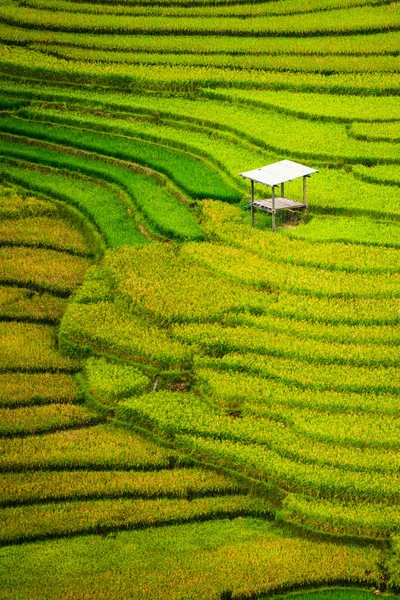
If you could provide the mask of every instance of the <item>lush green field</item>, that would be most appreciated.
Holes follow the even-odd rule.
[[[383,0],[264,1],[218,0],[117,0],[2,0],[0,8],[0,388],[0,596],[11,600],[59,598],[82,599],[239,600],[268,597],[315,600],[366,600],[367,596],[399,593],[400,412],[398,359],[400,343],[400,195],[399,6]],[[251,228],[249,184],[238,173],[288,158],[319,170],[308,183],[308,212],[283,214],[275,234],[268,215],[257,212]],[[289,198],[302,200],[302,181],[292,181],[284,188]],[[270,189],[256,186],[256,199],[270,197]]]

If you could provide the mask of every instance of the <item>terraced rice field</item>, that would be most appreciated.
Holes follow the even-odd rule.
[[[247,599],[305,588],[352,586],[394,595],[400,591],[399,369],[400,323],[400,215],[399,4],[380,0],[184,1],[2,0],[0,7],[0,465],[0,596],[9,599]],[[249,210],[249,185],[238,174],[285,158],[309,165],[319,171],[309,182],[307,214],[284,215],[273,234],[269,216],[257,212],[253,229]],[[343,590],[321,593],[345,598],[367,596],[368,592]],[[288,183],[287,195],[301,202],[301,182]],[[256,198],[267,197],[257,187]]]

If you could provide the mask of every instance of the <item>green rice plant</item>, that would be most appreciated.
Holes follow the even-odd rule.
[[[377,408],[376,414],[355,414],[352,406],[348,406],[348,413],[321,414],[312,407],[301,409],[278,410],[275,414],[277,418],[281,417],[288,423],[292,422],[293,430],[307,437],[327,443],[348,445],[356,447],[385,448],[393,450],[399,445],[398,431],[399,427],[399,420],[398,415],[380,415]]]
[[[194,240],[203,238],[203,233],[201,228],[188,209],[183,205],[170,193],[159,185],[150,177],[136,175],[134,182],[129,185],[129,190],[134,196],[140,209],[149,220],[158,232],[169,237],[181,239],[189,239]],[[132,174],[128,175],[132,180]]]
[[[74,302],[81,303],[99,302],[103,301],[110,302],[114,302],[114,296],[113,283],[111,280],[110,275],[102,266],[97,264],[92,266],[86,271],[84,280],[81,286],[74,291]]]
[[[380,185],[395,186],[400,186],[400,179],[398,173],[398,168],[397,170],[390,165],[381,165],[369,168],[362,165],[357,165],[354,170],[355,176],[362,180]]]
[[[242,4],[230,5],[222,0],[217,6],[209,2],[199,2],[191,8],[190,17],[196,16],[249,16],[263,16],[267,14],[273,15],[312,12],[320,10],[326,10],[370,4],[367,0],[333,0],[324,3],[323,7],[315,1],[305,6],[297,0],[293,0],[283,6],[279,5],[271,7],[267,4]],[[29,7],[57,11],[95,14],[126,15],[133,15],[137,14],[145,16],[154,15],[188,17],[187,7],[183,2],[171,3],[158,2],[156,7],[152,5],[140,4],[136,5],[126,2],[115,5],[108,4],[84,3],[77,4],[66,0],[57,1],[53,0],[29,0]],[[379,4],[381,0],[375,0],[371,4]]]
[[[66,309],[67,300],[44,292],[34,291],[30,289],[4,286],[0,286],[0,320],[40,321],[51,324],[59,323]]]
[[[342,498],[348,500],[353,500],[374,502],[397,503],[399,497],[398,476],[385,474],[378,478],[376,473],[360,472],[345,470],[339,467],[323,466],[316,464],[307,464],[287,458],[258,445],[246,444],[225,440],[218,440],[186,435],[178,435],[175,440],[177,446],[189,452],[198,458],[217,465],[235,469],[252,478],[269,481],[284,490],[292,492],[297,492],[318,498]]]
[[[27,188],[44,193],[76,206],[89,217],[99,230],[109,246],[117,246],[127,243],[143,243],[145,239],[138,229],[135,222],[129,214],[128,210],[115,190],[108,186],[77,176],[72,177],[64,172],[46,169],[42,169],[38,167],[33,168],[26,163],[19,163],[18,166],[2,165],[2,171],[15,182]]]
[[[23,473],[5,473],[0,475],[1,487],[1,493],[0,502],[3,506],[27,504],[58,500],[100,498],[111,498],[134,497],[147,499],[162,498],[188,498],[208,496],[217,496],[244,493],[244,486],[225,476],[198,468],[182,468],[178,469],[147,472],[117,471],[55,471]]]
[[[195,499],[189,501],[185,499],[166,499],[144,500],[138,499],[98,500],[44,504],[32,506],[4,508],[1,515],[0,540],[4,543],[87,533],[101,533],[114,530],[139,528],[201,520],[249,515],[260,517],[270,514],[269,507],[263,499],[253,499],[243,495],[233,496]]]
[[[79,348],[70,350],[70,342],[83,346],[81,353],[86,354],[90,351],[89,347],[115,354],[129,360],[148,363],[165,369],[176,368],[190,368],[192,361],[192,355],[191,350],[171,339],[166,331],[155,326],[119,308],[114,303],[101,301],[97,303],[74,303],[70,304],[61,323],[60,336],[60,347],[67,352],[79,352]]]
[[[147,242],[132,217],[133,208],[138,208],[159,233],[186,239],[203,238],[202,230],[187,207],[180,202],[182,195],[178,196],[177,192],[163,187],[164,181],[157,181],[155,173],[145,171],[141,174],[133,172],[131,166],[123,163],[122,167],[93,160],[93,156],[76,156],[77,152],[71,155],[59,152],[67,149],[57,147],[57,152],[51,147],[35,147],[2,140],[0,146],[4,148],[4,154],[23,158],[41,164],[48,164],[85,173],[111,182],[126,190],[125,194],[119,190],[96,181],[94,188],[100,188],[103,196],[108,192],[108,197],[101,208],[92,200],[95,190],[86,191],[84,198],[77,198],[80,205],[104,233],[109,245],[115,246],[126,244],[133,245]],[[68,198],[65,193],[61,195],[53,184],[54,178],[62,176],[66,179],[65,173],[50,172],[50,177],[46,177],[46,184],[52,186],[47,190],[41,181],[37,186],[37,176],[30,175],[28,186],[47,191],[70,202],[75,202],[71,191]],[[104,214],[107,204],[113,207],[112,219],[107,220]],[[79,186],[88,186],[89,180],[78,181],[76,183],[79,193]],[[14,170],[12,176],[18,181],[26,182],[25,172],[22,180],[14,175],[16,168],[11,166]],[[130,196],[125,199],[126,191]]]
[[[400,124],[398,120],[393,122],[383,123],[374,123],[374,125],[366,123],[353,123],[349,130],[349,135],[359,140],[377,141],[400,142]]]
[[[103,65],[74,61],[64,61],[41,52],[11,46],[6,52],[0,49],[0,65],[3,73],[41,80],[51,78],[56,81],[68,81],[81,84],[99,84],[120,89],[132,85],[148,89],[159,88],[163,90],[185,91],[206,87],[237,87],[265,89],[285,89],[312,92],[318,91],[336,93],[392,95],[397,94],[398,82],[398,73],[359,73],[327,75],[318,73],[314,74],[292,73],[289,83],[286,73],[264,71],[238,70],[196,67],[174,66],[125,65],[110,64],[106,71]]]
[[[44,406],[25,407],[19,408],[3,408],[1,411],[0,436],[30,435],[63,429],[75,428],[97,423],[101,420],[98,415],[84,407],[71,404],[52,404]]]
[[[65,46],[73,47],[90,48],[153,53],[163,51],[163,52],[213,54],[217,53],[242,54],[295,54],[324,55],[328,54],[359,55],[392,54],[398,52],[399,32],[396,31],[363,35],[347,35],[304,37],[298,37],[220,36],[217,49],[214,36],[182,35],[178,36],[128,35],[87,34],[72,32],[52,32],[44,30],[23,29],[0,23],[0,37],[8,46],[15,45],[39,44],[45,47],[56,42]],[[287,5],[271,5],[263,3],[262,10],[278,9]],[[253,3],[252,9],[257,10],[258,4]],[[152,6],[146,6],[146,11],[151,10]],[[160,15],[161,8],[158,4],[157,9]],[[195,7],[191,6],[193,12]]]
[[[355,254],[353,246],[340,240],[342,223],[347,229],[359,235],[354,241],[367,241],[369,232],[374,225],[376,233],[382,226],[381,238],[387,231],[382,220],[381,225],[374,220],[360,217],[318,216],[314,217],[304,225],[280,231],[281,235],[276,235],[272,232],[250,227],[242,213],[238,208],[218,202],[204,201],[202,207],[203,225],[210,236],[215,237],[228,245],[246,250],[272,262],[286,263],[292,265],[318,267],[334,271],[359,272],[373,273],[378,272],[397,272],[397,264],[398,252],[397,248],[358,247]],[[320,226],[325,223],[326,238],[323,236],[313,235],[314,221]],[[392,234],[391,238],[395,243],[398,226],[395,222],[387,222],[387,226]],[[310,245],[314,241],[329,241],[329,244]],[[304,241],[297,239],[304,237]],[[390,245],[390,238],[386,243]]]
[[[312,322],[330,324],[344,324],[361,326],[370,325],[396,325],[399,321],[400,301],[396,298],[385,299],[381,298],[321,298],[290,293],[280,292],[276,301],[269,304],[268,310],[269,314],[292,319],[296,319],[301,315],[302,319]]]
[[[221,324],[225,326],[243,326],[254,327],[270,333],[290,335],[307,340],[318,340],[326,342],[345,343],[350,343],[359,345],[380,344],[391,346],[400,346],[400,334],[397,327],[392,325],[360,325],[356,326],[336,323],[335,325],[331,324],[315,323],[304,320],[300,314],[295,318],[288,319],[272,314],[256,315],[244,314],[232,315],[226,315]]]
[[[397,14],[393,7],[386,6],[345,8],[340,10],[305,14],[300,20],[296,15],[242,19],[233,17],[221,19],[215,17],[183,19],[171,17],[152,17],[116,16],[97,14],[93,22],[89,23],[84,15],[76,12],[68,13],[68,20],[62,12],[47,11],[21,7],[17,13],[12,5],[3,7],[1,13],[3,22],[17,26],[54,31],[67,31],[95,33],[111,33],[167,35],[187,34],[208,35],[268,35],[281,36],[296,35],[300,37],[306,35],[356,33],[365,33],[392,30],[396,28]]]
[[[204,98],[195,102],[180,98],[168,101],[164,98],[150,99],[146,96],[140,100],[137,96],[131,104],[139,108],[141,105],[147,108],[147,113],[152,109],[160,113],[158,118],[163,116],[164,111],[170,115],[177,114],[193,122],[198,122],[221,127],[240,136],[266,150],[273,150],[282,154],[317,160],[324,160],[340,159],[347,162],[372,164],[387,163],[398,164],[399,156],[396,146],[386,141],[373,142],[357,140],[349,137],[346,124],[329,121],[312,120],[288,114],[283,114],[273,108],[241,105],[218,98]],[[182,189],[199,198],[231,199],[219,193],[218,181],[210,178],[208,189],[201,190],[208,178],[208,171],[204,170],[204,184],[199,186],[199,193],[185,187],[184,166],[193,178],[193,184],[202,178],[202,167],[191,159],[188,164],[184,156],[169,149],[161,149],[137,140],[131,141],[129,149],[127,140],[103,138],[98,134],[92,133],[89,139],[86,132],[66,130],[59,128],[43,130],[40,125],[25,120],[6,117],[1,120],[2,131],[36,136],[40,135],[42,139],[59,140],[59,142],[103,153],[110,142],[110,148],[106,154],[143,164],[169,175]],[[235,72],[243,73],[243,77],[250,73],[267,75],[268,71],[251,71],[237,69]],[[202,67],[187,67],[160,65],[164,69],[201,69]],[[31,114],[29,110],[21,112],[29,118]],[[158,68],[144,64],[149,70]],[[279,137],[273,136],[276,130],[280,131]],[[131,69],[142,68],[132,64]],[[207,72],[213,68],[203,67]],[[263,134],[259,134],[261,125]],[[165,153],[165,158],[160,157]]]
[[[340,241],[349,244],[365,244],[369,247],[378,245],[380,253],[385,246],[399,249],[400,229],[399,222],[386,219],[376,219],[357,216],[346,217],[322,215],[316,215],[307,223],[289,231],[285,232],[291,239],[303,239],[308,241],[327,242],[332,243]],[[380,171],[381,167],[376,167],[367,171],[375,172],[375,168]]]
[[[152,143],[134,139],[127,139],[127,135],[113,136],[92,131],[82,131],[86,122],[81,118],[77,124],[78,128],[54,126],[50,129],[43,124],[25,119],[14,119],[10,117],[6,117],[0,120],[0,126],[3,131],[21,135],[25,135],[95,152],[104,155],[141,164],[166,175],[182,189],[195,198],[205,198],[210,197],[231,200],[239,200],[238,194],[227,185],[213,169],[198,158],[185,152],[181,152]]]
[[[253,352],[261,355],[294,358],[315,363],[348,364],[371,366],[396,366],[398,358],[398,346],[355,344],[351,338],[346,341],[350,343],[300,338],[282,331],[278,334],[274,331],[246,326],[224,327],[218,324],[181,324],[173,327],[172,332],[173,337],[183,343],[189,344],[211,355],[220,356],[230,352]]]
[[[205,368],[197,370],[197,388],[201,393],[205,394],[225,410],[235,410],[241,411],[249,407],[256,413],[260,414],[263,409],[270,414],[271,410],[281,406],[284,414],[285,407],[294,408],[312,408],[321,412],[321,414],[338,412],[345,413],[352,410],[357,414],[385,414],[398,416],[400,412],[396,395],[367,393],[324,391],[287,385],[281,382],[235,371],[225,372]]]
[[[54,224],[50,228],[61,245],[67,243],[67,248],[73,251],[76,244],[77,251],[98,256],[101,252],[101,241],[93,226],[89,222],[82,213],[72,207],[53,199],[52,200],[32,197],[20,188],[17,192],[14,188],[0,188],[0,192],[2,199],[0,211],[0,215],[9,222],[11,228],[15,227],[18,234],[20,225],[17,220],[28,219],[27,223],[31,224],[31,232],[34,236],[34,242],[42,235],[43,239],[49,243],[44,232],[40,234],[35,225],[36,219],[44,219],[43,223]],[[57,224],[65,233],[66,239],[55,233]],[[3,230],[4,235],[8,237],[7,232]],[[15,218],[15,225],[10,221]],[[48,236],[52,232],[48,231]]]
[[[270,110],[271,109],[287,114],[310,119],[328,120],[352,123],[352,127],[369,127],[368,123],[354,123],[353,120],[373,121],[375,126],[384,128],[388,125],[387,120],[398,120],[398,99],[394,96],[382,97],[376,96],[362,97],[354,95],[324,94],[313,92],[303,93],[299,92],[281,91],[215,88],[203,92],[212,98],[230,99]],[[314,41],[317,56],[324,42],[320,37],[318,42]],[[340,46],[345,54],[349,54],[344,47],[346,40],[342,38],[340,42]],[[372,41],[373,36],[366,36],[365,42]],[[339,38],[324,38],[331,43]],[[388,41],[388,36],[384,33],[382,40]],[[385,122],[380,124],[376,123],[380,119]],[[312,51],[309,47],[307,54]],[[285,43],[290,44],[289,40]]]
[[[256,354],[245,354],[233,353],[226,355],[220,359],[210,359],[210,362],[218,368],[248,372],[279,380],[287,384],[292,384],[302,387],[310,387],[317,390],[329,390],[357,392],[389,393],[397,394],[399,389],[398,375],[395,367],[358,367],[347,365],[315,364],[307,360],[300,360],[275,357]]]
[[[268,305],[269,298],[261,293],[251,292],[244,286],[233,284],[220,278],[202,266],[187,261],[181,252],[162,244],[155,244],[140,248],[122,248],[115,252],[106,254],[105,266],[116,280],[116,292],[134,313],[152,316],[164,322],[183,322],[192,321],[199,322],[219,320],[222,315],[230,311],[236,312]],[[196,245],[200,251],[201,244]]]
[[[105,470],[112,469],[137,471],[166,469],[178,462],[178,457],[174,451],[164,449],[152,442],[133,435],[129,432],[109,424],[105,425],[101,424],[76,430],[62,431],[35,436],[0,440],[1,455],[0,462],[0,470],[4,472],[12,471],[53,470],[66,470],[82,469]],[[189,465],[191,461],[183,459],[181,465]]]
[[[329,533],[354,535],[375,538],[388,537],[398,532],[400,527],[398,507],[394,506],[362,502],[358,503],[354,502],[345,503],[338,500],[311,499],[297,494],[288,494],[284,499],[281,514],[285,520],[301,524],[316,530]]]
[[[9,408],[21,406],[37,405],[53,403],[66,403],[64,404],[77,403],[80,401],[80,393],[78,384],[72,376],[65,374],[42,373],[38,374],[16,373],[5,373],[0,375],[0,406]]]
[[[62,356],[57,349],[55,330],[49,326],[39,324],[16,322],[0,322],[0,343],[2,358],[1,371],[23,371],[38,372],[42,371],[61,372],[73,372],[79,369],[80,361]]]
[[[26,287],[39,291],[47,291],[64,297],[69,296],[74,288],[83,280],[84,274],[88,266],[88,262],[86,258],[46,249],[17,247],[0,247],[0,257],[1,283]]]
[[[82,234],[74,228],[63,222],[49,217],[28,217],[21,219],[5,219],[0,222],[0,244],[13,245],[20,245],[30,246],[60,250],[65,250],[77,254],[87,255],[89,251],[88,247]]]
[[[31,217],[57,217],[58,213],[57,206],[52,202],[26,194],[21,194],[21,192],[13,189],[0,188],[1,199],[0,208],[0,214],[3,220],[4,219]]]
[[[7,594],[7,600],[15,599],[17,593],[32,597],[40,595],[43,600],[59,600],[67,594],[72,598],[87,598],[94,596],[101,600],[143,595],[143,585],[146,594],[157,600],[175,600],[189,594],[202,600],[230,593],[233,597],[272,594],[278,589],[283,590],[306,586],[311,588],[337,581],[375,588],[381,580],[382,550],[372,545],[336,544],[327,541],[289,535],[287,530],[267,520],[244,518],[227,519],[119,533],[106,539],[98,535],[86,536],[36,543],[32,553],[32,544],[23,544],[1,549],[0,554],[3,565],[1,585]],[[82,567],[82,565],[96,565],[96,569]],[[357,596],[350,600],[363,600]]]
[[[287,55],[235,55],[218,53],[205,55],[192,53],[182,54],[160,52],[156,53],[121,52],[109,50],[97,50],[66,47],[62,45],[46,45],[46,52],[62,59],[80,61],[84,60],[95,64],[152,65],[199,67],[207,68],[212,67],[228,69],[241,69],[280,72],[322,73],[331,72],[335,73],[384,72],[398,71],[399,63],[398,56],[389,55],[373,56],[340,56],[335,55],[315,56]],[[35,47],[41,52],[42,46],[41,44]]]
[[[149,391],[151,387],[151,380],[139,370],[131,366],[110,362],[103,358],[98,358],[90,357],[85,363],[84,369],[90,391],[98,398],[112,404],[121,399],[133,395],[139,395]]]
[[[273,404],[266,408],[252,405],[250,399],[241,405],[237,403],[222,411],[208,398],[198,398],[187,393],[183,398],[179,393],[163,392],[142,397],[132,397],[119,405],[116,414],[120,421],[140,423],[163,437],[172,438],[177,444],[181,435],[200,436],[205,439],[227,440],[237,443],[238,460],[240,456],[240,444],[246,445],[251,444],[259,446],[260,456],[265,450],[265,461],[271,453],[278,469],[280,457],[285,465],[290,460],[293,464],[310,465],[311,469],[321,468],[321,477],[325,479],[324,468],[350,473],[357,473],[359,490],[362,485],[361,473],[366,473],[371,482],[375,476],[377,486],[384,495],[398,494],[398,467],[399,463],[395,433],[398,417],[388,418],[388,425],[380,418],[376,424],[371,415],[361,415],[359,422],[348,413],[328,415],[326,421],[335,427],[344,429],[344,435],[327,432],[321,422],[326,416],[315,415],[311,409],[283,409]],[[387,478],[388,487],[383,491],[383,478]],[[311,424],[305,422],[311,414]],[[361,431],[361,424],[366,427],[366,432]],[[368,431],[371,437],[371,444],[368,439]],[[384,438],[388,432],[386,445]]]
[[[211,243],[193,244],[188,243],[183,246],[181,253],[189,262],[197,263],[223,277],[237,282],[270,290],[282,289],[292,293],[307,294],[324,297],[360,297],[364,298],[397,297],[400,291],[398,274],[369,274],[349,273],[338,271],[332,271],[321,268],[311,268],[298,265],[294,269],[291,264],[270,261],[241,249],[237,249],[227,245]]]
[[[92,129],[104,132],[133,137],[181,150],[203,158],[214,165],[220,171],[227,172],[231,177],[231,182],[238,186],[241,182],[237,180],[237,175],[245,161],[249,164],[253,162],[262,164],[266,157],[265,152],[261,153],[250,143],[234,134],[217,129],[211,125],[200,124],[180,118],[178,113],[174,114],[163,113],[161,117],[156,109],[146,106],[140,98],[136,96],[139,106],[124,104],[112,106],[112,117],[108,111],[104,111],[104,115],[99,115],[94,108],[84,110],[81,105],[67,111],[63,110],[52,105],[38,109],[30,108],[23,113],[26,118],[38,121],[47,121],[77,127],[84,125],[86,129]],[[208,191],[210,198],[220,193],[220,184],[215,183]],[[223,193],[223,198],[232,201],[236,200],[240,197],[231,190],[231,194]],[[150,103],[154,103],[150,96]],[[134,120],[131,113],[135,114]]]
[[[399,535],[393,535],[391,538],[391,544],[392,552],[388,560],[388,569],[389,581],[390,589],[398,592],[400,588],[400,565],[399,556],[400,540]]]

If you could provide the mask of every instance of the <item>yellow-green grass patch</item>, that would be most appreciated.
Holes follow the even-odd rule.
[[[118,355],[129,360],[146,363],[166,369],[177,368],[190,368],[192,363],[192,353],[190,349],[169,337],[166,331],[153,325],[110,302],[101,301],[97,303],[70,303],[62,321],[60,332],[60,346],[67,353],[73,354],[78,351],[75,346],[71,348],[71,343],[84,346],[83,350],[86,354],[91,351],[88,347]]]
[[[374,538],[387,537],[394,533],[398,533],[400,529],[400,516],[397,504],[389,505],[352,501],[344,502],[337,499],[317,499],[295,494],[288,494],[283,501],[281,513],[284,518],[290,521],[301,524],[319,531],[337,534],[347,534]]]
[[[322,412],[346,412],[350,409],[357,413],[400,415],[400,408],[397,395],[368,393],[340,392],[332,390],[325,391],[286,385],[281,382],[236,371],[227,372],[201,368],[196,371],[197,377],[197,388],[226,410],[238,408],[244,405],[251,405],[254,410],[267,410],[272,406],[281,406],[284,411],[285,407],[304,408],[313,408]]]
[[[124,397],[145,393],[151,389],[151,380],[140,370],[132,366],[109,362],[103,358],[98,358],[90,357],[85,364],[85,371],[90,391],[98,398],[112,404]]]
[[[69,539],[38,542],[33,549],[32,544],[24,544],[0,550],[3,567],[1,585],[6,600],[15,600],[19,597],[31,598],[39,597],[43,600],[61,600],[67,596],[73,600],[120,600],[130,598],[161,600],[177,600],[188,597],[204,600],[225,597],[260,597],[265,593],[305,586],[312,587],[337,582],[361,585],[369,588],[378,586],[381,581],[382,550],[375,547],[333,543],[326,541],[293,537],[289,531],[267,521],[249,518],[237,518],[158,528],[144,531],[122,532],[106,538],[98,536],[85,536]],[[392,562],[398,564],[397,556]]]
[[[70,255],[53,250],[17,247],[1,247],[0,252],[0,260],[1,282],[54,292],[63,295],[69,295],[76,286],[81,283],[88,266],[88,260],[82,257]]]
[[[73,253],[84,254],[88,254],[89,250],[83,235],[75,228],[63,221],[45,216],[35,216],[22,219],[5,219],[0,222],[0,244],[9,245],[25,245],[69,251]]]
[[[392,435],[392,440],[376,440],[376,430],[379,425],[375,425],[373,416],[360,416],[360,423],[375,433],[375,438],[369,444],[358,431],[360,439],[342,436],[335,439],[334,430],[324,437],[318,429],[318,419],[313,431],[311,426],[303,431],[301,418],[310,414],[312,419],[313,411],[287,410],[283,411],[277,407],[271,407],[269,411],[250,411],[248,406],[235,407],[227,411],[222,410],[213,404],[211,399],[194,397],[195,395],[161,391],[140,397],[133,397],[118,406],[117,415],[120,421],[139,423],[164,437],[174,440],[182,434],[201,436],[207,439],[232,441],[238,444],[238,460],[240,460],[240,443],[244,447],[248,444],[258,445],[259,456],[267,459],[271,452],[278,465],[279,457],[307,465],[336,467],[338,470],[370,473],[370,479],[376,478],[376,486],[382,487],[382,475],[386,476],[388,488],[384,493],[398,494],[399,483],[398,472],[400,458],[397,443],[392,441],[394,436],[390,429],[395,419],[388,418],[387,428]],[[339,413],[326,418],[340,427],[357,433],[357,417],[349,417],[347,421],[348,414]],[[386,435],[383,429],[382,438]]]
[[[192,435],[176,435],[175,444],[198,458],[216,465],[236,470],[251,478],[269,482],[282,490],[301,493],[318,498],[336,498],[392,504],[398,503],[400,496],[399,476],[395,473],[382,473],[344,469],[341,465],[336,466],[306,462],[308,456],[291,458],[285,456],[264,446],[227,440],[220,440]],[[379,462],[380,456],[375,453],[375,461]],[[304,440],[300,441],[304,450]],[[338,455],[337,448],[333,451]]]
[[[296,318],[288,319],[271,314],[261,315],[228,315],[223,319],[222,324],[231,326],[244,325],[272,333],[273,331],[278,336],[282,334],[294,336],[306,340],[319,340],[327,342],[350,343],[359,345],[380,344],[395,346],[400,345],[400,332],[398,327],[391,325],[357,325],[312,323],[304,320],[301,312]]]
[[[204,267],[188,260],[179,252],[177,256],[173,248],[161,244],[153,245],[140,248],[123,248],[106,256],[105,265],[118,283],[116,290],[129,306],[133,312],[150,315],[165,322],[206,321],[215,321],[229,311],[243,311],[250,307],[267,306],[269,298],[262,294],[258,294],[253,290],[249,290],[244,286],[234,284],[209,271]],[[199,243],[199,250],[203,244]]]
[[[330,297],[395,297],[400,295],[400,273],[376,273],[372,274],[362,273],[350,273],[338,270],[334,271],[326,269],[273,261],[253,254],[244,250],[221,244],[209,243],[188,243],[182,247],[182,258],[190,262],[197,263],[225,278],[244,284],[262,287],[273,290],[281,289],[296,293]],[[318,254],[317,248],[311,247],[310,252],[314,251]],[[290,246],[289,240],[286,246]]]
[[[1,511],[0,522],[0,542],[6,543],[85,533],[104,533],[111,530],[140,528],[191,521],[251,515],[256,516],[266,516],[270,514],[268,504],[263,500],[241,495],[232,495],[215,498],[185,499],[157,499],[153,500],[129,499],[78,501],[5,508]]]
[[[0,207],[0,216],[5,219],[28,217],[41,217],[45,216],[50,217],[58,217],[58,210],[55,204],[46,200],[35,197],[31,195],[22,193],[13,189],[5,188],[0,188],[0,194],[1,198]]]
[[[210,236],[215,236],[226,244],[245,250],[274,263],[288,263],[294,266],[313,266],[335,271],[362,272],[368,273],[383,272],[398,272],[399,249],[391,248],[367,246],[358,246],[356,253],[352,244],[339,241],[341,236],[338,226],[345,219],[337,214],[333,217],[317,216],[315,220],[327,219],[327,225],[331,230],[330,243],[313,243],[312,235],[307,240],[295,239],[288,239],[287,235],[297,235],[301,238],[302,232],[307,236],[307,230],[312,227],[313,219],[305,225],[295,228],[290,228],[277,235],[267,229],[251,228],[247,215],[237,207],[219,201],[207,201],[202,202],[203,225]],[[355,228],[360,218],[353,215],[346,219],[353,222]],[[368,224],[368,220],[364,218],[361,222],[361,230]],[[363,167],[369,172],[382,167],[371,168]],[[374,227],[377,219],[373,219]]]
[[[80,401],[79,385],[71,375],[64,374],[42,373],[4,373],[0,375],[0,406],[5,407],[16,407],[21,406],[53,403],[76,403]]]
[[[247,326],[223,327],[218,324],[192,324],[175,325],[172,330],[173,337],[181,342],[190,344],[209,354],[219,356],[231,352],[252,352],[260,354],[290,358],[297,358],[319,363],[327,363],[350,364],[372,366],[396,366],[399,352],[397,346],[390,346],[386,344],[354,344],[350,336],[346,343],[302,338],[287,333],[264,330]],[[291,327],[288,322],[286,332]]]
[[[35,291],[28,288],[20,288],[0,285],[0,319],[7,320],[35,320],[48,322],[50,323],[59,322],[65,312],[67,304],[67,300],[45,292]]]
[[[92,427],[58,432],[23,438],[17,438],[0,440],[0,470],[5,471],[16,470],[20,471],[38,469],[59,469],[92,468],[100,470],[116,468],[126,470],[155,470],[167,468],[179,460],[175,452],[166,450],[151,442],[122,429],[109,425],[98,424]]]
[[[399,373],[397,367],[372,367],[332,364],[312,363],[306,359],[300,360],[293,358],[284,358],[247,353],[248,354],[230,353],[219,359],[210,359],[210,364],[219,368],[231,370],[243,371],[278,380],[287,383],[319,390],[330,389],[338,391],[388,393],[398,393],[400,386]]]
[[[0,324],[0,348],[2,356],[2,360],[1,369],[3,372],[8,370],[27,371],[76,371],[79,367],[79,361],[62,356],[57,348],[55,331],[52,327],[45,325],[28,323],[12,322],[4,322]]]
[[[92,411],[83,406],[79,406],[72,404],[49,404],[51,405],[29,407],[13,408],[3,408],[0,412],[0,436],[30,435],[62,429],[75,428],[92,424],[98,423],[101,417]]]
[[[0,503],[4,505],[13,505],[79,498],[109,498],[131,497],[154,498],[163,497],[190,498],[194,497],[236,494],[244,490],[243,486],[226,476],[198,468],[184,468],[149,472],[115,471],[93,471],[89,470],[75,471],[16,473],[5,473],[0,475],[1,488]]]

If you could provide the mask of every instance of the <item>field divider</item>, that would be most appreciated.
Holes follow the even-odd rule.
[[[5,322],[12,323],[14,322],[32,324],[37,324],[53,326],[56,325],[56,326],[60,325],[61,319],[59,319],[48,317],[38,317],[20,316],[16,316],[0,315],[0,322]]]
[[[60,298],[69,298],[72,294],[74,290],[66,291],[60,290],[56,288],[42,284],[36,284],[30,281],[20,281],[4,279],[0,278],[0,285],[4,286],[20,288],[26,289],[26,288],[36,292],[44,292],[49,293],[54,296]]]
[[[0,374],[11,373],[34,374],[43,374],[47,373],[52,374],[72,374],[77,373],[80,369],[80,367],[65,367],[43,368],[39,367],[35,368],[26,368],[10,367],[4,368],[0,367]]]
[[[20,242],[6,241],[0,239],[0,247],[17,247],[30,248],[34,249],[37,248],[47,250],[52,250],[69,255],[76,256],[89,259],[94,258],[93,254],[82,251],[77,250],[70,248],[62,248],[58,246],[53,244],[49,244],[42,242]]]
[[[35,436],[39,436],[46,434],[53,433],[59,431],[73,431],[88,426],[92,426],[103,423],[107,420],[103,417],[102,417],[97,413],[93,413],[92,419],[88,421],[84,424],[80,423],[68,425],[69,424],[51,426],[47,427],[40,427],[34,431],[20,432],[12,432],[8,433],[2,432],[0,434],[0,439],[5,439],[26,438]],[[11,410],[1,406],[0,411],[0,417],[2,410]],[[18,408],[14,408],[13,410],[18,410]]]
[[[12,498],[0,501],[0,507],[5,508],[29,506],[40,506],[44,504],[61,504],[65,502],[78,502],[88,500],[103,500],[134,499],[148,500],[165,499],[179,499],[188,500],[235,496],[241,494],[245,495],[248,491],[244,485],[235,482],[231,485],[224,488],[213,487],[205,482],[202,487],[197,488],[191,484],[190,478],[185,488],[185,483],[180,487],[173,488],[168,480],[172,477],[180,479],[184,482],[185,476],[190,475],[190,469],[182,468],[160,470],[160,471],[137,472],[127,471],[125,475],[133,475],[139,479],[147,479],[148,487],[140,488],[140,480],[137,485],[132,481],[130,490],[129,486],[109,490],[105,487],[100,490],[75,491],[54,493],[43,491],[40,497]],[[73,479],[77,474],[86,477],[85,471],[48,471],[44,473],[49,478],[60,473]],[[124,475],[122,471],[111,470],[106,472],[94,471],[97,475],[113,476]],[[161,481],[165,477],[165,488],[152,489],[152,480],[157,479]],[[93,475],[93,471],[86,470],[88,478]],[[8,473],[5,477],[11,477],[14,473]]]
[[[258,375],[268,379],[282,383],[290,387],[291,386],[297,387],[303,390],[311,390],[347,392],[358,393],[388,393],[396,395],[400,392],[400,387],[389,385],[385,387],[381,385],[377,386],[364,386],[347,384],[319,384],[305,383],[285,375],[281,376],[269,371],[263,370],[262,366],[239,364],[233,364],[218,362],[222,359],[208,359],[213,369],[218,370],[235,372],[235,371]],[[310,363],[307,358],[305,360],[296,360],[304,366]],[[243,358],[247,355],[242,355]],[[227,357],[231,355],[224,355]]]

